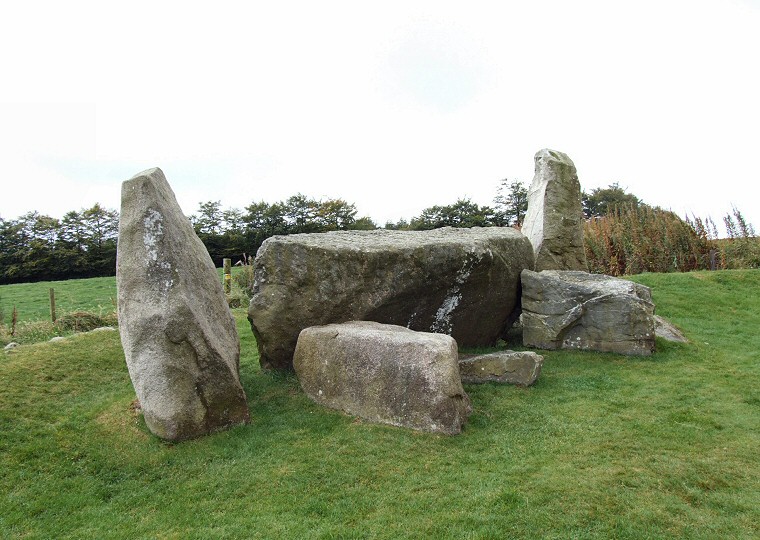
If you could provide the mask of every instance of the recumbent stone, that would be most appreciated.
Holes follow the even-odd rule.
[[[533,267],[533,253],[528,239],[513,228],[482,228],[464,229],[444,228],[430,231],[346,231],[271,237],[264,242],[255,259],[253,296],[249,308],[249,319],[259,347],[261,366],[267,368],[292,369],[292,358],[299,332],[306,327],[357,320],[366,320],[408,327],[413,330],[449,334],[462,346],[489,346],[496,343],[516,317],[519,300],[519,274],[522,269]]]

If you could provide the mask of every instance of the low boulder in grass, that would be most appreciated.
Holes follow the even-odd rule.
[[[457,343],[448,335],[412,331],[404,327],[363,321],[354,321],[345,323],[306,328],[299,334],[294,359],[294,368],[304,392],[316,403],[354,415],[371,422],[382,423],[424,431],[450,435],[459,434],[472,409],[469,398],[463,388],[459,377]]]
[[[629,355],[650,355],[655,347],[654,305],[649,287],[622,279],[579,271],[563,271],[547,270],[539,272],[524,270],[522,274],[522,304],[523,344],[527,347],[546,349],[574,349],[612,352]]]
[[[540,375],[543,363],[543,356],[531,351],[514,351],[509,350],[479,355],[461,355],[459,361],[460,374],[463,383],[474,384],[493,382],[527,387],[534,384]]]
[[[533,250],[527,238],[512,228],[493,227],[465,229],[444,228],[431,231],[344,231],[271,237],[263,243],[255,259],[253,294],[249,308],[249,318],[259,349],[261,366],[267,368],[292,369],[293,354],[300,331],[308,327],[355,320],[366,320],[403,326],[417,331],[449,334],[462,347],[491,346],[498,341],[516,317],[519,304],[519,277],[521,269],[533,267]]]

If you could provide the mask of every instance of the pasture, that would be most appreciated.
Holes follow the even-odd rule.
[[[249,398],[251,425],[180,444],[168,444],[152,436],[133,407],[134,398],[117,332],[76,334],[59,343],[28,343],[0,356],[0,536],[6,538],[340,538],[757,538],[760,534],[760,352],[760,270],[676,274],[644,274],[631,278],[652,288],[657,311],[685,331],[689,344],[671,344],[658,339],[656,354],[647,358],[569,351],[546,351],[543,373],[533,388],[465,384],[475,409],[461,436],[445,437],[371,424],[313,404],[302,394],[295,376],[260,371],[254,339],[242,309],[234,310],[241,341],[241,380]],[[108,306],[116,288],[104,278],[77,283],[0,286],[7,324],[10,302],[47,317],[47,288],[54,285],[62,300],[72,285],[72,310]],[[35,287],[43,292],[36,308]],[[78,288],[94,293],[86,299]]]

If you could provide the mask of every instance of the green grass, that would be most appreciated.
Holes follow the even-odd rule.
[[[0,309],[4,313],[5,323],[9,324],[13,307],[16,306],[19,322],[42,320],[50,320],[49,288],[55,289],[57,315],[79,311],[85,311],[97,314],[103,314],[115,311],[116,293],[115,277],[101,277],[88,279],[75,279],[63,281],[53,281],[4,285],[0,286]]]
[[[105,314],[115,311],[116,301],[116,285],[115,276],[86,279],[78,279],[4,285],[0,285],[0,310],[4,315],[5,323],[9,324],[13,307],[16,306],[19,322],[43,320],[50,320],[49,288],[55,289],[57,315],[79,311],[84,311],[96,314]],[[241,268],[236,267],[232,269],[233,275],[241,271]],[[221,280],[223,271],[219,267],[218,272]]]
[[[528,389],[496,385],[466,386],[475,410],[461,436],[445,437],[368,424],[313,404],[303,395],[294,376],[260,372],[254,342],[242,309],[236,311],[242,345],[241,374],[251,410],[251,425],[173,446],[152,437],[131,405],[134,398],[117,333],[79,334],[63,342],[23,345],[0,359],[0,536],[11,538],[564,538],[757,538],[760,534],[760,337],[760,270],[726,272],[635,276],[636,281],[652,286],[658,312],[686,331],[690,344],[658,343],[658,352],[649,359],[564,351],[548,352],[540,382]]]

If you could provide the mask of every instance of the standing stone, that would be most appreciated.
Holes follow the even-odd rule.
[[[363,321],[354,321],[304,329],[299,336],[294,358],[294,368],[304,392],[316,403],[354,415],[370,421],[449,435],[458,434],[471,411],[471,404],[462,386],[457,365],[457,343],[448,335],[416,332],[403,327]]]
[[[544,357],[531,351],[515,351],[508,350],[480,355],[468,355],[460,356],[459,363],[460,374],[463,383],[476,384],[491,382],[510,384],[527,387],[535,383],[539,376],[542,368]]]
[[[263,243],[255,259],[253,296],[249,308],[249,319],[259,347],[261,366],[267,368],[292,369],[292,358],[299,332],[307,327],[357,320],[367,320],[404,326],[413,330],[449,334],[463,347],[494,345],[514,320],[519,302],[519,274],[522,269],[532,267],[533,255],[528,239],[514,229],[493,227],[465,229],[445,228],[428,231],[344,231],[271,237]]]
[[[650,355],[655,349],[655,337],[654,307],[649,287],[614,277],[577,271],[550,271],[534,272],[526,269],[522,274],[522,300],[523,344],[527,347],[546,349],[575,349],[592,350],[632,355]]]
[[[530,239],[535,255],[535,270],[588,270],[583,241],[583,217],[580,185],[575,166],[570,158],[564,153],[544,148],[535,154],[535,174],[529,190],[528,207],[521,231]]]
[[[239,379],[239,343],[235,322],[229,309],[215,268],[203,244],[195,234],[189,220],[183,214],[161,170],[156,168],[143,172],[123,183],[117,254],[117,284],[119,328],[129,373],[149,429],[160,438],[175,441],[196,437],[250,421],[246,398]]]

